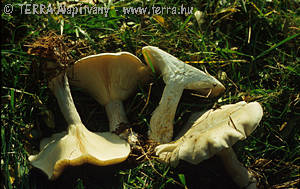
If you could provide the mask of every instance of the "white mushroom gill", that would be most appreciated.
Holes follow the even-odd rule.
[[[49,179],[56,179],[63,171],[66,166],[77,166],[86,163],[88,163],[100,166],[104,166],[119,163],[127,159],[130,152],[130,148],[129,144],[118,136],[109,132],[103,133],[94,133],[89,131],[82,123],[79,115],[75,107],[71,94],[68,82],[66,75],[61,74],[52,80],[49,85],[50,88],[56,97],[60,108],[68,124],[68,128],[67,132],[58,133],[49,138],[42,140],[40,145],[41,151],[39,154],[30,156],[29,159],[32,165],[40,169],[47,174]]]
[[[157,142],[162,143],[166,143],[171,141],[173,136],[173,123],[177,107],[182,94],[184,89],[188,89],[195,90],[199,92],[204,95],[211,97],[217,96],[224,92],[225,88],[219,81],[212,76],[201,71],[179,60],[175,57],[160,49],[156,47],[148,46],[142,48],[142,51],[148,65],[153,66],[155,70],[161,73],[164,81],[166,85],[161,98],[159,105],[153,113],[150,121],[150,125],[149,138]]]

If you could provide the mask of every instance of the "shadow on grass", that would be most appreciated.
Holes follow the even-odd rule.
[[[100,167],[94,166],[89,164],[85,164],[77,167],[70,167],[66,168],[60,177],[54,181],[48,180],[47,176],[41,171],[35,168],[30,170],[29,177],[30,188],[47,189],[54,189],[78,188],[97,189],[102,188],[106,189],[113,188],[125,188],[121,185],[122,181],[119,171],[124,169],[133,168],[133,164],[128,167],[129,162],[128,161],[121,164],[112,166]],[[198,165],[194,165],[181,161],[178,167],[171,170],[171,174],[175,177],[172,178],[178,178],[178,174],[183,174],[185,178],[187,188],[224,189],[228,188],[232,189],[236,189],[238,188],[231,178],[227,175],[221,162],[216,156],[212,158],[204,161]],[[171,182],[162,187],[169,189],[178,189],[183,187]],[[160,186],[157,185],[155,188]]]
[[[61,176],[57,179],[53,181],[48,179],[48,177],[40,170],[36,168],[31,169],[29,174],[29,178],[30,188],[47,189],[54,189],[81,188],[95,189],[104,188],[117,188],[121,185],[120,178],[118,171],[124,169],[124,164],[120,164],[118,165],[101,167],[88,164],[84,164],[76,167],[69,167],[65,169]]]

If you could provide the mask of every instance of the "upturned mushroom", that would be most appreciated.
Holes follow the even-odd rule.
[[[40,153],[36,155],[31,155],[29,158],[30,163],[35,167],[39,168],[45,173],[46,173],[49,179],[56,179],[63,171],[66,166],[77,166],[86,163],[93,164],[99,166],[105,166],[119,163],[125,161],[129,155],[130,151],[130,145],[118,136],[110,132],[102,133],[94,133],[89,131],[82,123],[73,101],[70,91],[67,76],[62,74],[51,80],[49,86],[57,99],[60,108],[68,124],[68,128],[67,132],[58,133],[49,138],[42,140],[40,144]]]
[[[128,120],[122,102],[130,96],[136,89],[138,84],[142,83],[148,79],[150,75],[149,68],[142,63],[139,58],[128,52],[120,52],[118,53],[105,53],[89,56],[81,59],[76,62],[68,72],[68,75],[70,79],[70,84],[81,88],[88,92],[96,100],[105,107],[109,122],[109,127],[111,132],[115,131],[121,123],[128,123]]]
[[[252,174],[239,162],[232,148],[231,148],[238,140],[243,140],[253,132],[259,123],[263,115],[263,111],[261,106],[258,102],[253,102],[248,104],[243,101],[238,103],[229,105],[224,105],[217,109],[212,109],[206,112],[199,117],[185,134],[173,143],[160,145],[155,149],[157,154],[162,161],[169,163],[174,167],[178,166],[179,160],[183,160],[193,164],[198,164],[204,160],[208,159],[215,155],[220,156],[224,164],[227,171],[234,181],[241,187],[252,188],[256,188],[256,181]]]
[[[154,111],[150,121],[150,125],[149,138],[157,142],[162,143],[166,143],[171,141],[173,136],[173,122],[178,104],[181,96],[184,89],[188,89],[197,91],[202,94],[208,97],[215,97],[219,95],[224,92],[225,88],[219,81],[212,76],[203,72],[198,69],[183,62],[175,57],[164,51],[156,47],[151,46],[143,47],[142,52],[148,65],[151,67],[153,66],[155,70],[161,73],[164,81],[166,85],[163,92],[159,105]]]

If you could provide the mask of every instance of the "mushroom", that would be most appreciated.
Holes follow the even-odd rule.
[[[62,74],[51,80],[49,87],[54,93],[58,101],[59,106],[68,124],[68,128],[67,132],[58,133],[41,141],[40,147],[41,152],[38,154],[29,156],[29,160],[31,164],[46,173],[49,179],[56,179],[63,171],[66,166],[77,166],[86,163],[92,164],[100,166],[105,166],[119,163],[125,161],[129,155],[130,151],[130,147],[128,143],[115,134],[109,132],[103,133],[94,133],[89,131],[82,123],[73,101],[70,91],[66,74]]]
[[[253,132],[259,123],[263,115],[263,111],[261,106],[258,102],[247,103],[243,101],[235,104],[221,106],[220,108],[210,110],[201,115],[193,124],[191,128],[181,137],[173,143],[161,145],[155,148],[156,153],[162,161],[169,163],[174,167],[178,166],[179,160],[183,160],[193,164],[198,164],[204,160],[208,159],[215,155],[220,156],[228,173],[240,187],[255,188],[256,186],[256,180],[238,160],[234,152],[231,147],[233,145],[239,140],[243,140]]]
[[[121,123],[128,123],[125,111],[123,106],[122,101],[126,99],[135,91],[138,84],[146,81],[150,73],[148,68],[137,57],[130,53],[126,52],[120,52],[118,53],[105,53],[89,56],[81,59],[76,62],[69,71],[68,75],[70,79],[70,84],[84,89],[91,95],[101,104],[105,107],[109,122],[109,127],[111,132],[115,131]]]
[[[154,111],[150,121],[150,125],[149,138],[157,142],[162,143],[166,143],[171,141],[173,136],[173,122],[178,104],[181,96],[184,89],[188,89],[195,90],[204,95],[208,97],[215,97],[219,95],[224,92],[225,88],[219,81],[212,76],[203,72],[196,68],[184,63],[180,60],[164,51],[156,47],[151,46],[143,47],[142,52],[148,65],[151,67],[153,66],[155,70],[160,72],[166,85],[163,92],[159,105]]]

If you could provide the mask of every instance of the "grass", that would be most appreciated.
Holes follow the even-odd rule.
[[[2,77],[1,100],[1,175],[1,184],[3,188],[50,188],[66,186],[74,188],[213,188],[236,187],[223,171],[218,159],[213,158],[196,166],[192,166],[182,162],[179,168],[173,169],[154,160],[150,161],[145,158],[136,163],[133,157],[119,167],[111,167],[103,169],[87,165],[66,170],[62,177],[55,182],[51,182],[40,172],[32,168],[27,159],[29,154],[37,153],[40,139],[66,129],[66,124],[58,108],[56,101],[47,86],[47,75],[43,72],[46,60],[53,59],[66,64],[85,56],[97,53],[127,51],[136,55],[144,61],[141,52],[142,47],[148,45],[157,46],[184,61],[199,62],[190,64],[201,69],[207,69],[210,74],[218,78],[226,87],[226,93],[216,102],[220,105],[237,102],[243,100],[260,102],[264,110],[264,117],[256,131],[246,140],[236,144],[235,149],[241,162],[255,172],[260,188],[296,188],[299,183],[300,153],[300,113],[299,104],[300,98],[299,29],[300,21],[299,17],[300,11],[295,1],[280,0],[266,1],[261,0],[255,1],[181,1],[175,0],[159,1],[120,1],[114,2],[108,16],[100,15],[43,15],[21,15],[17,4],[23,2],[6,0],[1,6],[2,11],[5,4],[14,4],[14,10],[12,14],[1,13],[2,26],[1,31],[1,67]],[[146,133],[151,114],[159,102],[164,85],[162,79],[156,75],[152,81],[149,104],[144,108],[150,86],[139,87],[137,93],[125,102],[126,111],[134,129],[141,133]],[[90,97],[77,89],[71,88],[75,103],[85,125],[92,131],[106,130],[108,123],[104,109]],[[150,14],[132,15],[121,14],[122,7],[180,6],[182,5],[204,12],[203,23],[199,26],[194,15],[183,15],[163,14],[156,16]],[[214,105],[214,101],[193,96],[190,91],[185,91],[177,109],[175,124],[176,133],[192,112],[210,108]],[[62,32],[64,45],[56,56],[45,56],[38,51],[27,53],[35,40],[52,35],[59,36]],[[52,123],[48,115],[53,116],[56,124]],[[47,4],[52,1],[41,1],[34,2]],[[57,44],[55,41],[49,49]]]

